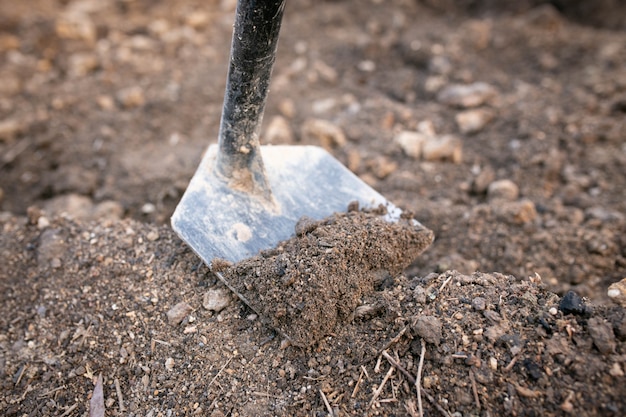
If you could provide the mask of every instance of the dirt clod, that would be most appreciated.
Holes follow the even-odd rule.
[[[303,218],[296,224],[296,237],[278,245],[278,253],[265,256],[261,255],[241,262],[222,272],[225,279],[244,300],[272,326],[288,336],[294,345],[309,346],[334,331],[336,327],[353,315],[360,298],[371,293],[383,270],[392,276],[398,274],[433,242],[433,232],[420,225],[414,225],[410,219],[403,219],[396,223],[388,223],[377,213],[349,212],[344,214],[337,214],[322,221]]]

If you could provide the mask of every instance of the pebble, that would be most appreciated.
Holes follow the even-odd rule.
[[[288,121],[285,117],[277,115],[272,118],[269,123],[265,131],[263,138],[264,142],[269,144],[273,144],[277,143],[284,144],[293,143],[293,132],[290,126]]]
[[[619,211],[609,210],[607,208],[599,206],[594,206],[586,209],[584,212],[585,217],[599,220],[603,222],[618,221],[624,221],[625,217],[624,214],[620,213]]]
[[[0,141],[10,142],[14,140],[17,136],[25,130],[25,124],[15,119],[8,119],[0,121]]]
[[[210,15],[204,11],[198,10],[194,10],[185,17],[185,23],[189,26],[196,30],[201,29],[207,26],[210,22]]]
[[[431,73],[439,75],[448,75],[452,72],[453,68],[452,63],[448,57],[441,55],[435,55],[428,63],[428,69]]]
[[[510,202],[506,201],[501,204],[497,205],[495,209],[496,213],[502,220],[507,222],[507,223],[520,225],[521,224],[529,223],[535,220],[537,216],[537,211],[534,203],[529,200],[525,199],[520,201]]]
[[[208,291],[204,294],[203,301],[203,307],[208,310],[217,313],[221,312],[225,308],[230,304],[231,300],[231,295],[230,291],[226,289],[221,288],[219,289],[212,289]]]
[[[587,308],[584,302],[580,296],[576,292],[572,291],[568,291],[561,300],[559,304],[559,308],[564,314],[583,315],[587,312]]]
[[[329,121],[321,119],[308,119],[303,124],[301,133],[304,141],[320,143],[319,144],[327,150],[337,147],[343,147],[347,141],[346,137],[342,129]]]
[[[56,33],[59,38],[66,39],[82,40],[91,44],[95,43],[97,36],[97,31],[95,25],[87,13],[72,10],[64,14],[56,23]]]
[[[462,134],[470,134],[480,132],[489,123],[495,118],[495,113],[491,110],[482,108],[480,109],[473,109],[464,111],[459,113],[455,116],[455,120]]]
[[[487,192],[488,199],[491,201],[498,199],[499,200],[514,201],[519,198],[519,187],[513,181],[506,179],[491,182],[488,187]]]
[[[424,160],[429,161],[447,160],[456,163],[460,163],[462,160],[462,143],[456,136],[450,135],[445,135],[438,137],[430,137],[422,144],[422,156]]]
[[[10,97],[17,94],[21,91],[22,87],[22,83],[18,76],[7,72],[2,72],[4,73],[0,73],[0,78],[3,82],[0,85],[0,96]]]
[[[437,261],[437,271],[442,272],[450,270],[455,270],[463,274],[469,275],[477,271],[480,265],[476,260],[471,260],[466,259],[461,255],[455,252],[444,256]]]
[[[610,285],[607,292],[608,297],[615,303],[625,308],[626,308],[626,278]]]
[[[139,107],[145,104],[145,98],[144,93],[142,88],[137,86],[133,86],[121,90],[117,92],[116,97],[119,102],[126,108],[130,108]]]
[[[477,107],[486,103],[497,96],[497,90],[492,86],[483,82],[477,82],[469,85],[455,84],[449,85],[441,90],[437,96],[437,100],[442,103],[446,104],[450,106],[465,108]]]
[[[282,101],[278,104],[278,109],[283,116],[289,119],[291,119],[295,116],[297,111],[296,108],[295,102],[292,100],[287,98],[287,99],[280,100]]]
[[[616,344],[615,336],[611,325],[603,319],[599,317],[591,317],[588,322],[588,330],[595,346],[603,354],[610,354],[615,352]]]
[[[420,159],[422,155],[422,148],[424,143],[428,137],[427,135],[419,132],[409,131],[402,131],[394,137],[394,142],[398,144],[406,155],[414,159]]]
[[[485,310],[486,306],[486,302],[485,298],[481,297],[475,297],[471,302],[472,307],[474,310],[481,311]]]
[[[609,373],[611,376],[618,377],[622,377],[624,376],[624,372],[619,363],[615,362],[617,363],[614,363],[609,371]]]
[[[124,208],[119,202],[109,201],[104,201],[96,205],[93,202],[90,198],[83,195],[73,193],[70,194],[58,196],[50,200],[45,204],[44,209],[49,215],[57,216],[62,215],[66,216],[75,220],[87,221],[98,220],[118,220],[122,218],[124,212]]]
[[[170,309],[167,313],[168,322],[172,325],[177,325],[181,323],[187,315],[193,311],[193,309],[188,303],[184,302],[180,302]]]
[[[67,250],[67,246],[65,241],[61,235],[61,231],[58,229],[46,229],[40,234],[39,243],[37,254],[37,260],[40,265],[44,265],[50,263],[58,264]],[[54,260],[58,260],[58,262]]]
[[[420,336],[427,342],[435,345],[439,345],[442,338],[442,324],[440,320],[436,317],[432,316],[419,316],[414,324],[413,323],[412,329],[416,335]]]
[[[471,188],[472,192],[479,194],[487,193],[486,192],[489,186],[495,179],[495,173],[494,169],[490,166],[482,167],[472,182]]]
[[[96,69],[99,65],[98,57],[92,53],[75,53],[70,56],[68,62],[68,71],[71,76],[76,77],[82,77],[90,73]]]
[[[165,362],[165,367],[168,371],[172,371],[174,368],[175,362],[173,358],[169,357],[168,357]]]

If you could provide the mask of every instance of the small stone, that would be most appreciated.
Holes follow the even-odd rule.
[[[446,85],[447,81],[447,77],[443,76],[436,75],[427,77],[424,83],[424,87],[425,91],[430,93],[434,93],[442,89]]]
[[[440,75],[446,75],[450,74],[453,69],[453,65],[448,57],[441,55],[436,55],[428,62],[428,67],[429,71],[435,74]]]
[[[479,132],[489,123],[495,118],[495,114],[492,110],[486,109],[473,109],[458,113],[455,117],[456,122],[462,134],[470,134]]]
[[[273,144],[277,143],[286,144],[293,142],[293,132],[286,118],[282,116],[274,116],[269,123],[265,132],[264,139],[265,143]]]
[[[172,325],[177,325],[181,323],[187,315],[193,311],[193,309],[188,303],[184,302],[180,302],[170,309],[167,313],[168,322]]]
[[[5,52],[9,50],[14,50],[19,48],[20,44],[20,40],[17,36],[4,32],[0,34],[0,52]]]
[[[412,329],[415,334],[423,338],[427,342],[435,345],[439,345],[442,338],[442,325],[441,321],[437,318],[433,316],[419,316],[414,324],[413,323]]]
[[[462,159],[462,143],[456,136],[450,135],[443,135],[445,136],[432,137],[428,137],[422,146],[422,156],[424,160],[429,161],[447,160],[456,163],[460,163]]]
[[[126,88],[119,91],[116,96],[117,100],[126,108],[130,108],[139,107],[145,104],[145,98],[144,94],[143,89],[137,86]]]
[[[471,304],[473,309],[478,311],[482,311],[485,310],[486,306],[486,302],[485,298],[481,297],[477,297],[472,300]]]
[[[159,239],[159,233],[156,231],[150,231],[146,236],[146,238],[150,241],[155,241]]]
[[[493,200],[500,199],[510,201],[516,201],[519,197],[519,188],[513,181],[506,179],[494,181],[488,185],[487,193],[489,200]]]
[[[96,220],[119,220],[123,215],[124,209],[121,203],[112,201],[104,201],[96,205],[94,205],[90,198],[82,195],[71,193],[73,194],[61,195],[50,200],[46,203],[44,208],[47,213],[54,215],[63,215],[71,218],[75,220],[89,221]]]
[[[314,219],[304,215],[297,222],[295,226],[295,232],[297,236],[302,236],[306,234],[311,232],[317,228],[320,223]]]
[[[469,275],[477,271],[480,265],[476,260],[469,260],[457,253],[454,252],[444,256],[437,261],[437,271],[442,273],[451,270],[455,270],[463,274]]]
[[[615,303],[621,306],[626,308],[626,278],[610,285],[607,293],[608,297]]]
[[[209,14],[203,11],[199,10],[195,10],[188,14],[185,19],[186,24],[196,30],[201,29],[205,27],[209,24],[210,20]]]
[[[496,371],[498,367],[498,363],[496,358],[492,357],[490,357],[488,361],[489,366],[492,370]]]
[[[39,244],[37,254],[37,260],[40,265],[44,265],[48,263],[57,265],[56,267],[60,266],[60,260],[67,251],[67,244],[61,234],[62,233],[60,229],[50,229],[48,228],[41,233],[39,240]]]
[[[588,322],[588,330],[595,346],[601,353],[607,355],[615,352],[616,344],[615,336],[611,325],[603,319],[599,317],[591,317]]]
[[[37,228],[41,230],[42,230],[50,226],[50,221],[47,217],[43,216],[42,216],[37,219]]]
[[[580,296],[576,292],[572,291],[568,291],[561,300],[559,304],[559,308],[564,314],[583,315],[587,313],[587,308],[584,302]]]
[[[624,215],[618,211],[606,209],[605,207],[595,206],[587,208],[584,212],[585,217],[599,220],[603,222],[620,221],[618,222],[624,221],[625,217]]]
[[[221,312],[225,308],[230,304],[231,300],[230,290],[219,288],[221,289],[212,289],[208,291],[204,294],[203,301],[203,307],[208,310],[217,313]]]
[[[477,194],[482,194],[486,192],[489,186],[495,179],[495,173],[494,169],[490,166],[486,166],[482,168],[479,168],[480,170],[472,182],[471,190]]]
[[[496,97],[497,93],[496,89],[487,83],[481,82],[477,82],[469,85],[454,84],[444,88],[437,96],[438,101],[451,106],[466,108],[477,107],[486,103]]]
[[[151,214],[155,212],[156,211],[156,207],[154,204],[150,203],[145,203],[141,208],[141,212],[144,214]]]
[[[336,147],[343,147],[347,141],[346,137],[342,129],[329,121],[321,119],[307,119],[302,126],[302,136],[305,141],[318,143],[324,148],[329,150]]]
[[[89,53],[76,53],[69,56],[68,67],[68,71],[71,76],[76,77],[82,77],[90,73],[99,67],[99,63],[98,58],[95,54]]]
[[[420,159],[422,154],[422,148],[428,137],[428,136],[424,134],[419,132],[407,131],[402,131],[394,137],[394,141],[398,144],[406,155],[414,159]]]
[[[278,105],[278,109],[283,116],[289,119],[292,119],[296,114],[296,106],[293,100],[289,99],[283,99]]]
[[[355,309],[354,316],[355,318],[362,319],[374,316],[374,314],[378,312],[379,310],[375,305],[369,304],[364,304],[359,306]]]
[[[96,101],[99,107],[103,110],[113,110],[115,107],[115,103],[114,99],[110,96],[108,95],[102,95],[97,97]]]
[[[496,206],[495,211],[500,218],[510,224],[523,224],[531,222],[536,219],[537,213],[535,205],[532,201],[524,199],[525,200],[511,202],[507,201]]]
[[[617,362],[612,365],[610,371],[609,369],[609,373],[611,376],[618,377],[622,377],[624,376],[624,372],[619,363],[618,364]]]
[[[96,220],[118,220],[122,218],[124,213],[124,208],[120,202],[108,200],[99,203],[92,208],[89,219]]]
[[[59,38],[66,39],[82,40],[91,44],[95,43],[97,36],[97,32],[96,27],[92,20],[87,13],[72,10],[72,11],[64,14],[56,23],[56,33]]]
[[[555,307],[551,307],[548,312],[550,312],[548,313],[554,316],[558,314],[558,309]]]
[[[169,357],[168,357],[165,362],[165,367],[168,371],[172,371],[174,368],[175,362],[173,358]]]
[[[21,133],[25,130],[25,124],[15,119],[8,119],[0,121],[0,142],[4,141],[8,142],[12,141]]]

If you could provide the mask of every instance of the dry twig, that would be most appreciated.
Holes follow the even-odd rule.
[[[390,367],[379,387],[376,389],[370,402],[368,405],[368,408],[371,408],[375,402],[378,397],[382,392],[386,383],[391,376],[395,368],[391,365]]]
[[[469,374],[469,376],[471,383],[473,393],[476,404],[477,409],[479,410],[481,409],[481,405],[480,400],[478,394],[477,387],[475,379],[473,370],[470,369]]]
[[[324,393],[320,388],[319,391],[319,392],[326,407],[330,416],[333,417],[334,415],[333,409],[331,407]]]
[[[124,413],[125,412],[124,401],[119,381],[116,377],[114,380],[114,382],[117,395],[120,413]]]
[[[384,353],[385,358],[405,376],[411,384],[416,385],[416,379],[400,364],[396,361],[388,354]],[[451,417],[450,413],[448,412],[436,402],[435,398],[431,395],[430,395],[426,389],[422,388],[421,390],[424,394],[428,400],[441,414],[446,417]],[[417,416],[417,410],[416,413]]]
[[[421,339],[422,345],[416,380],[415,386],[416,385],[418,405],[418,412],[420,417],[423,417],[423,409],[421,395],[421,382],[423,367],[425,353],[426,351],[425,342]]]
[[[206,389],[207,391],[208,393],[209,391],[209,390],[212,385],[222,372],[228,365],[232,359],[233,358],[229,358],[227,361],[213,378],[208,385]]]
[[[363,368],[356,383],[353,391],[351,395],[351,399],[355,397],[361,383],[364,372],[365,371],[363,367],[361,368]]]

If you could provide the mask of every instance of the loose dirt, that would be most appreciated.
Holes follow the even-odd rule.
[[[297,224],[294,232],[297,236],[255,257],[237,264],[222,271],[224,282],[274,328],[280,330],[294,345],[309,346],[335,331],[336,327],[353,316],[361,298],[372,293],[376,283],[399,274],[421,254],[433,241],[433,233],[409,217],[390,224],[384,220],[381,213],[350,212],[345,214],[337,214],[320,222],[304,217]]]
[[[623,416],[626,412],[626,321],[624,308],[607,297],[608,287],[626,277],[626,44],[624,6],[616,0],[542,2],[358,0],[288,2],[261,140],[265,143],[322,146],[393,203],[411,213],[436,236],[433,244],[418,256],[432,237],[429,232],[385,225],[353,213],[322,223],[302,224],[294,240],[238,265],[222,265],[221,270],[254,307],[242,303],[173,233],[167,223],[209,143],[217,139],[233,19],[234,1],[34,0],[27,3],[0,1],[0,415],[87,416],[98,376],[102,374],[105,415],[134,416],[321,416],[325,415],[492,416]],[[302,284],[314,271],[317,287]]]

